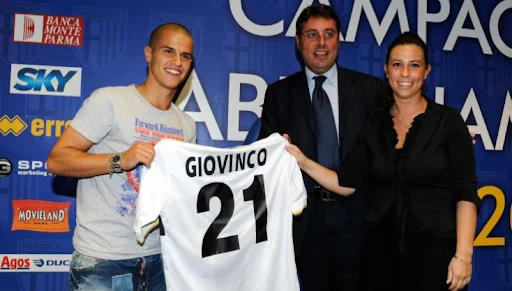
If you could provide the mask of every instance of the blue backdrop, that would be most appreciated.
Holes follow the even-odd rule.
[[[44,162],[51,148],[66,125],[93,90],[103,86],[139,83],[144,80],[146,67],[142,52],[152,29],[163,22],[181,22],[190,29],[195,40],[195,68],[177,103],[197,121],[198,143],[222,147],[234,146],[242,143],[251,125],[259,115],[267,85],[300,69],[294,50],[295,20],[303,6],[310,4],[312,0],[186,0],[161,1],[149,0],[135,4],[118,0],[93,2],[84,0],[43,0],[30,2],[0,1],[0,240],[0,280],[3,290],[67,290],[67,271],[72,250],[72,232],[75,225],[75,181],[52,176],[46,171]],[[381,77],[386,47],[401,31],[414,30],[427,40],[433,69],[427,81],[429,96],[437,101],[457,108],[477,135],[475,147],[480,191],[483,202],[478,225],[471,290],[512,290],[512,191],[510,182],[512,175],[512,142],[510,126],[512,122],[512,30],[512,0],[507,0],[325,0],[320,2],[332,5],[341,17],[342,27],[339,65]]]

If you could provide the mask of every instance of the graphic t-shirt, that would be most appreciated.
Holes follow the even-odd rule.
[[[161,249],[158,234],[151,234],[146,245],[140,246],[134,238],[133,229],[142,166],[131,171],[110,175],[108,174],[79,179],[77,188],[76,217],[76,226],[73,238],[73,245],[78,252],[98,258],[115,260],[135,258],[160,253]],[[187,142],[195,142],[195,124],[192,119],[173,104],[168,110],[158,110],[140,95],[135,86],[130,86],[107,87],[96,90],[86,100],[69,125],[94,144],[87,153],[98,154],[124,152],[138,141],[153,142],[166,137]]]
[[[299,290],[292,238],[292,216],[301,212],[307,203],[305,188],[300,170],[294,157],[285,150],[286,140],[277,133],[250,145],[227,149],[213,148],[170,140],[162,140],[155,146],[156,156],[149,169],[145,168],[143,172],[134,228],[138,239],[142,243],[146,234],[158,225],[160,215],[166,234],[161,237],[162,250],[166,280],[168,290]]]

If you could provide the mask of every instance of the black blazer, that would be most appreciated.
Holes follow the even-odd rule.
[[[275,132],[282,134],[287,133],[295,144],[310,158],[317,160],[315,129],[311,101],[305,71],[300,71],[267,87],[261,120],[262,124],[259,135],[260,140]],[[341,165],[351,150],[359,135],[365,120],[375,109],[380,91],[380,80],[372,76],[338,67],[339,120],[340,152]],[[353,198],[346,202],[347,220],[339,223],[347,228],[340,235],[347,237],[347,246],[340,246],[348,256],[359,256],[362,234],[363,212],[362,201],[356,193]],[[307,226],[310,209],[314,206],[313,193],[316,182],[307,175],[303,173],[305,184],[308,191],[308,206],[300,216],[294,220],[294,241],[296,254],[300,250]]]
[[[369,204],[366,213],[366,220],[371,224],[376,224],[391,207],[401,185],[405,187],[410,196],[410,213],[422,229],[433,235],[442,236],[456,236],[456,202],[463,200],[472,202],[479,206],[480,200],[477,194],[477,185],[474,150],[471,137],[462,117],[455,109],[435,103],[429,99],[426,110],[418,127],[414,126],[408,132],[416,131],[416,137],[405,158],[405,167],[403,173],[403,182],[397,184],[397,172],[395,168],[395,155],[396,133],[393,129],[393,122],[388,108],[373,114],[365,125],[360,138],[349,159],[338,175],[340,185],[356,187],[371,184],[371,190],[367,191]]]

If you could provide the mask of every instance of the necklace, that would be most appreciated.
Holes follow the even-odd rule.
[[[412,125],[414,121],[413,119],[412,121],[404,123],[404,125],[407,129],[408,128],[412,127]],[[393,105],[390,111],[392,115],[392,112],[396,112],[396,109],[395,105]]]

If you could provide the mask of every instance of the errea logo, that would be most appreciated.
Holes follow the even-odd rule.
[[[60,137],[60,136],[64,130],[69,124],[72,120],[63,120],[49,119],[35,118],[30,121],[25,122],[22,118],[17,115],[12,118],[4,114],[0,119],[0,133],[5,136],[12,134],[16,136],[20,135],[28,127],[27,122],[30,126],[30,132],[33,136],[40,137],[42,136],[47,137]]]
[[[0,133],[5,136],[9,134],[13,134],[13,135],[17,136],[23,132],[27,127],[27,124],[17,115],[12,118],[6,115],[3,115],[0,119]]]

